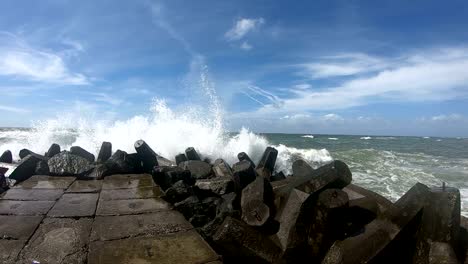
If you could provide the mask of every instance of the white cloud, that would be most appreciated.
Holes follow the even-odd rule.
[[[247,41],[244,41],[240,46],[240,48],[247,51],[253,48],[252,47]]]
[[[323,115],[321,118],[322,120],[327,121],[343,121],[344,119],[344,118],[337,114],[331,113],[329,114]]]
[[[279,97],[268,91],[257,86],[252,85],[248,84],[245,89],[241,92],[243,93],[251,99],[255,101],[264,106],[270,106],[278,108],[282,106],[283,102],[282,101]]]
[[[248,18],[242,18],[238,20],[237,20],[233,27],[225,33],[225,36],[227,40],[231,41],[235,40],[239,40],[241,39],[250,32],[254,30],[264,23],[265,22],[263,18],[250,19]]]
[[[451,114],[449,115],[439,115],[431,117],[431,120],[434,121],[457,121],[462,119],[463,117],[459,114]]]
[[[11,112],[19,114],[24,113],[29,113],[30,111],[26,109],[21,108],[13,107],[2,105],[0,105],[0,110],[3,111]]]
[[[45,51],[31,47],[22,40],[11,34],[0,33],[0,57],[0,75],[25,79],[40,82],[75,85],[84,85],[89,83],[88,78],[82,74],[72,72],[68,67],[62,57],[57,54],[47,51]]]

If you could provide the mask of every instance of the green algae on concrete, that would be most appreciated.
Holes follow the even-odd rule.
[[[19,263],[30,264],[34,261],[51,264],[56,263],[78,264],[86,262],[86,254],[88,246],[88,240],[91,228],[92,219],[82,218],[78,220],[62,218],[46,218],[35,233],[26,246],[21,252],[19,258]]]
[[[12,188],[25,188],[29,189],[33,188],[40,189],[67,189],[70,185],[75,179],[75,177],[67,177],[61,176],[59,177],[53,176],[35,175],[28,179],[13,186]]]
[[[156,186],[153,181],[151,175],[147,174],[127,174],[123,175],[116,175],[108,176],[103,180],[103,184],[102,188],[103,190],[112,189],[125,189],[132,188],[147,187],[151,187]]]
[[[197,232],[192,230],[187,232],[182,232],[170,235],[166,235],[149,238],[133,238],[110,241],[97,241],[90,244],[88,259],[88,264],[117,263],[154,263],[163,264],[184,263],[186,264],[205,263],[218,260],[218,256],[200,236]]]
[[[22,201],[4,200],[0,200],[0,215],[45,215],[54,204],[54,201]]]
[[[96,192],[100,192],[102,187],[102,181],[100,180],[77,180],[65,191],[68,193],[87,193],[91,192],[92,193]]]
[[[150,213],[159,211],[163,210],[167,210],[171,209],[171,205],[162,199],[160,198],[151,198],[147,199],[138,199],[116,200],[109,200],[107,201],[103,200],[99,200],[98,206],[97,210],[96,215],[122,215],[131,214]]]
[[[100,200],[116,200],[133,199],[137,199],[152,198],[159,197],[163,194],[159,187],[140,187],[138,188],[126,189],[122,189],[102,190],[100,196]]]
[[[60,199],[53,207],[48,214],[49,217],[79,217],[92,216],[95,214],[99,193],[65,193]]]
[[[0,199],[7,200],[12,200],[33,201],[55,201],[60,198],[63,193],[63,189],[29,189],[19,188],[15,188],[9,190],[2,195]]]
[[[4,215],[0,215],[0,239],[26,240],[30,238],[33,233],[39,225],[43,218],[43,216],[26,216]]]
[[[113,240],[132,237],[143,236],[153,236],[174,233],[182,231],[186,231],[193,228],[178,211],[162,211],[157,213],[147,214],[116,216],[97,216],[94,221],[91,236],[91,240]]]

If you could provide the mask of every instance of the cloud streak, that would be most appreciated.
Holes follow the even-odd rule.
[[[243,38],[249,33],[253,31],[266,22],[263,18],[241,18],[236,21],[232,28],[228,30],[225,34],[225,38],[230,41],[232,41],[239,40]]]

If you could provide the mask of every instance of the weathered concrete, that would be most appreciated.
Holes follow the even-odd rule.
[[[115,216],[97,216],[94,221],[91,236],[91,240],[101,240],[101,241],[143,236],[148,237],[165,234],[176,233],[182,231],[186,231],[193,228],[179,212],[171,210],[148,214],[133,215]]]
[[[92,216],[95,214],[97,201],[100,194],[94,193],[65,193],[49,212],[48,215],[50,217],[77,217]]]
[[[0,215],[32,215],[30,216],[39,215],[45,215],[54,204],[56,202],[50,201],[22,201],[4,200],[0,200]]]
[[[25,240],[0,240],[0,263],[5,264],[12,264],[17,263],[16,259],[20,252],[22,248],[23,248],[27,241]]]
[[[149,213],[156,212],[162,210],[167,210],[171,209],[171,205],[160,198],[151,198],[149,199],[139,199],[117,200],[108,200],[110,201],[100,200],[99,202],[96,215],[106,216],[104,215],[123,215],[130,214]]]
[[[14,188],[3,194],[0,199],[4,200],[37,201],[54,201],[60,198],[63,193],[63,189],[32,189]]]
[[[211,165],[203,161],[197,160],[190,160],[182,162],[177,166],[190,171],[193,178],[198,179],[205,179],[210,177],[212,173],[212,170]]]
[[[100,149],[97,159],[97,162],[104,162],[108,160],[111,157],[112,153],[112,144],[109,142],[103,142]]]
[[[122,189],[102,190],[100,196],[100,200],[106,200],[104,201],[113,200],[137,199],[153,198],[160,197],[162,193],[159,187],[140,187],[142,188]]]
[[[4,215],[0,215],[0,240],[2,239],[21,240],[25,240],[29,239],[40,223],[44,217],[40,216],[24,216]]]
[[[18,164],[15,170],[10,173],[9,178],[18,181],[23,181],[29,178],[34,175],[37,163],[42,160],[43,160],[39,155],[35,154],[29,154],[23,159]]]
[[[90,161],[84,157],[73,154],[67,151],[63,151],[60,153],[55,155],[48,160],[48,164],[51,175],[66,176],[73,175],[83,175],[91,171],[93,168]]]
[[[151,238],[133,238],[111,241],[99,241],[91,243],[88,258],[88,264],[117,263],[152,263],[165,264],[182,263],[187,264],[204,263],[217,260],[219,257],[195,231],[187,231],[189,232],[179,233],[172,235],[159,236]]]
[[[21,188],[46,189],[67,189],[72,183],[75,179],[75,177],[59,177],[39,175],[35,175],[30,178],[29,179],[14,186],[11,188]]]
[[[125,189],[132,188],[147,187],[151,187],[155,186],[155,185],[150,174],[122,174],[120,175],[114,175],[106,177],[103,182],[102,188],[103,190],[112,189]]]
[[[18,263],[30,264],[36,261],[43,263],[64,263],[79,264],[86,262],[87,241],[91,230],[92,219],[88,219],[82,218],[78,220],[70,219],[46,218],[35,233],[25,248],[21,251]]]
[[[96,192],[100,192],[102,187],[102,181],[96,180],[77,180],[65,191],[68,193],[81,193]]]

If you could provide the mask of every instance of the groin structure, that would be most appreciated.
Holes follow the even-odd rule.
[[[97,157],[79,146],[74,146],[68,151],[62,151],[60,145],[54,144],[42,155],[23,148],[19,154],[21,160],[16,163],[8,150],[0,158],[0,263],[212,263],[314,263],[335,264],[368,263],[468,263],[468,220],[460,215],[460,193],[458,189],[444,185],[435,187],[417,183],[404,195],[394,203],[373,192],[352,184],[352,173],[344,162],[337,160],[314,169],[306,161],[299,159],[293,163],[291,176],[275,170],[277,149],[267,147],[261,159],[255,162],[244,152],[238,154],[239,163],[229,164],[221,159],[211,161],[191,147],[174,157],[175,162],[159,155],[142,139],[135,142],[135,154],[119,150],[112,152],[112,143],[104,141]]]

